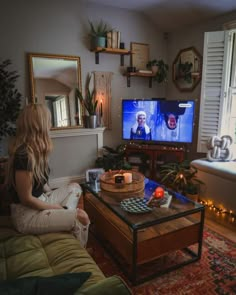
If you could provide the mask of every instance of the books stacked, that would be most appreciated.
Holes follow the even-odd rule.
[[[115,31],[113,30],[107,33],[107,48],[120,48],[120,35],[121,35],[120,31]]]
[[[148,74],[152,74],[152,71],[150,70],[138,70],[139,73]]]

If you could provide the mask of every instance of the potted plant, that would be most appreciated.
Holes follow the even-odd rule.
[[[106,41],[107,33],[112,30],[103,20],[99,20],[101,21],[97,24],[93,23],[90,21],[89,22],[90,28],[90,32],[89,34],[91,38],[91,49],[93,49],[97,47],[106,47]]]
[[[147,68],[152,70],[153,74],[155,74],[154,79],[156,81],[159,83],[166,82],[167,80],[167,78],[169,67],[167,64],[166,65],[162,59],[158,60],[154,59],[148,62],[146,66],[147,66]]]
[[[4,182],[5,171],[7,163],[7,157],[3,157],[2,150],[2,141],[5,137],[15,135],[15,123],[19,113],[22,96],[15,87],[15,84],[19,76],[16,71],[11,71],[7,68],[11,65],[11,60],[7,59],[0,63],[0,183]]]
[[[154,74],[156,74],[158,70],[158,61],[155,59],[148,61],[148,63],[146,65],[147,68],[153,71],[151,72]]]
[[[84,126],[87,127],[92,128],[96,128],[97,121],[96,118],[96,114],[98,102],[95,95],[95,90],[90,90],[90,83],[92,75],[90,74],[88,74],[86,80],[85,89],[85,93],[84,97],[82,93],[77,87],[75,90],[75,97],[78,98],[81,104],[87,112],[89,116],[88,126]]]
[[[95,163],[97,168],[102,168],[106,171],[113,170],[121,170],[119,169],[126,170],[131,170],[131,166],[125,159],[125,152],[126,146],[122,144],[119,144],[115,149],[110,147],[106,146],[103,147],[103,155],[97,158]]]
[[[197,175],[196,175],[198,171],[196,167],[192,165],[190,165],[189,161],[186,160],[180,163],[170,163],[162,165],[160,171],[161,179],[161,183],[162,183],[173,190],[177,192],[179,192],[185,195],[186,195],[195,201],[197,201],[199,192],[200,192],[200,186],[204,184],[201,180],[197,178]]]

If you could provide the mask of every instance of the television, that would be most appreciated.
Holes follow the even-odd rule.
[[[194,100],[176,100],[154,99],[124,99],[122,102],[122,139],[124,140],[149,142],[158,143],[191,143],[193,139],[194,112],[195,104]]]

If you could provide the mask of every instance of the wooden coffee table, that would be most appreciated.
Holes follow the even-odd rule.
[[[200,204],[188,199],[180,194],[169,191],[172,195],[172,201],[169,208],[154,208],[151,212],[139,214],[134,214],[124,211],[120,206],[120,202],[126,198],[137,197],[146,197],[151,194],[152,187],[157,187],[156,183],[152,182],[145,186],[145,188],[143,192],[133,194],[129,193],[113,193],[104,191],[94,192],[87,183],[82,185],[84,192],[84,206],[91,220],[91,227],[96,235],[107,249],[113,248],[117,254],[113,256],[120,264],[123,271],[134,285],[144,282],[159,275],[178,268],[195,261],[201,258],[202,243],[204,220],[204,206]],[[170,264],[167,263],[168,255],[172,255],[177,251],[181,251],[187,258],[183,261]],[[162,264],[160,267],[155,267],[151,272],[149,271],[144,274],[142,268],[152,264],[157,259],[161,260]]]

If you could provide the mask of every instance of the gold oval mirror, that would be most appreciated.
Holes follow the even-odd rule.
[[[75,88],[79,88],[81,91],[81,70],[80,57],[73,56],[53,55],[29,53],[28,56],[30,76],[31,96],[31,102],[45,103],[51,112],[52,118],[52,128],[83,127],[82,112],[82,108],[79,100],[75,98]]]
[[[202,57],[197,51],[194,47],[184,49],[180,50],[175,59],[173,63],[172,70],[172,75],[173,81],[177,88],[181,91],[192,91],[197,85],[200,81],[201,80],[202,64]]]

